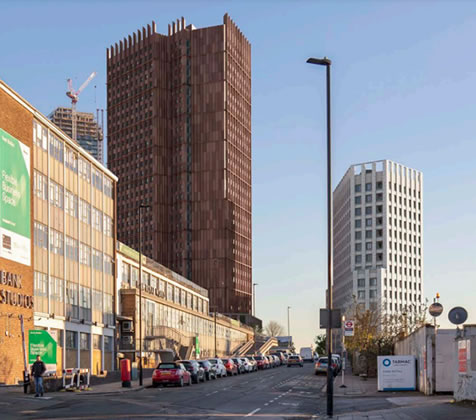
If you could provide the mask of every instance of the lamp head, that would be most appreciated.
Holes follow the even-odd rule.
[[[331,60],[326,57],[325,57],[321,59],[319,58],[309,58],[306,62],[310,64],[320,65],[325,66],[330,66],[331,64]]]

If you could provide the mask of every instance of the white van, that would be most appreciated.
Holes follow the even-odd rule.
[[[311,347],[304,347],[300,349],[300,355],[305,362],[313,362],[314,358],[313,357],[313,351]]]

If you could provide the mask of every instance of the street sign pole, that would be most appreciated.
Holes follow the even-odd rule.
[[[346,355],[345,348],[345,316],[343,316],[342,319],[342,330],[341,328],[342,334],[342,374],[341,379],[342,377],[342,382],[340,388],[346,388],[345,381],[345,353]]]
[[[23,383],[24,387],[24,392],[26,395],[28,391],[28,387],[30,384],[30,378],[27,365],[26,343],[25,339],[24,326],[24,322],[23,315],[19,315],[21,327],[22,345],[23,354],[24,370],[24,379]]]

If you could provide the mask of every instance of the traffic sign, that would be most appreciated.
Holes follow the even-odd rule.
[[[440,316],[443,311],[443,306],[438,302],[434,302],[434,303],[430,305],[429,310],[430,315],[434,317],[436,317]]]
[[[345,320],[344,323],[344,336],[354,336],[354,321],[352,320]]]
[[[454,324],[458,325],[464,323],[467,319],[468,315],[466,310],[464,308],[460,307],[455,307],[449,312],[448,317],[450,321]]]

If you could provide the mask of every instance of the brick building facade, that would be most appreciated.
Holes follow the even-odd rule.
[[[6,298],[6,293],[19,293],[33,297],[33,264],[25,265],[0,256],[0,332],[0,355],[0,383],[13,384],[23,379],[23,351],[21,329],[19,316],[22,315],[24,319],[24,327],[26,331],[33,328],[33,308],[29,307],[13,305],[11,300]],[[33,115],[20,104],[4,92],[3,87],[0,81],[0,128],[21,142],[32,150],[33,128]],[[21,276],[21,289],[8,283],[7,276],[13,274]],[[30,243],[31,255],[31,261],[33,261],[33,243],[31,239]],[[30,174],[33,173],[33,159],[30,158]],[[33,232],[33,221],[31,218],[30,227],[30,232]],[[5,203],[0,202],[0,214]],[[30,183],[30,195],[34,184]]]
[[[210,306],[223,313],[251,313],[252,289],[251,218],[251,45],[229,16],[225,14],[222,25],[198,29],[181,19],[169,26],[168,36],[156,33],[154,23],[125,38],[107,51],[108,127],[108,166],[119,177],[118,192],[118,217],[123,221],[118,227],[118,239],[138,250],[139,243],[138,208],[141,202],[151,205],[151,209],[143,212],[143,253],[210,291]]]
[[[0,140],[14,144],[15,140],[29,148],[29,183],[28,200],[29,211],[25,213],[25,218],[30,226],[28,243],[17,243],[30,250],[30,255],[20,263],[10,260],[19,258],[20,248],[9,255],[7,251],[15,245],[15,234],[5,234],[5,229],[1,231],[0,255],[8,255],[0,259],[0,324],[4,323],[6,333],[0,337],[0,382],[15,383],[22,379],[23,363],[19,315],[24,315],[26,347],[28,353],[28,332],[33,329],[47,330],[57,341],[56,373],[60,376],[63,368],[88,368],[93,374],[114,369],[115,302],[115,187],[117,179],[114,175],[82,149],[44,116],[4,83],[0,80]],[[3,176],[0,229],[13,199],[3,200],[4,192],[12,192],[19,169],[19,164],[11,164],[0,156],[0,172]],[[3,280],[14,275],[22,276],[16,283]],[[34,307],[25,304],[32,297]],[[23,307],[18,307],[19,298]],[[18,292],[25,297],[18,298]],[[18,197],[14,191],[12,197]]]

